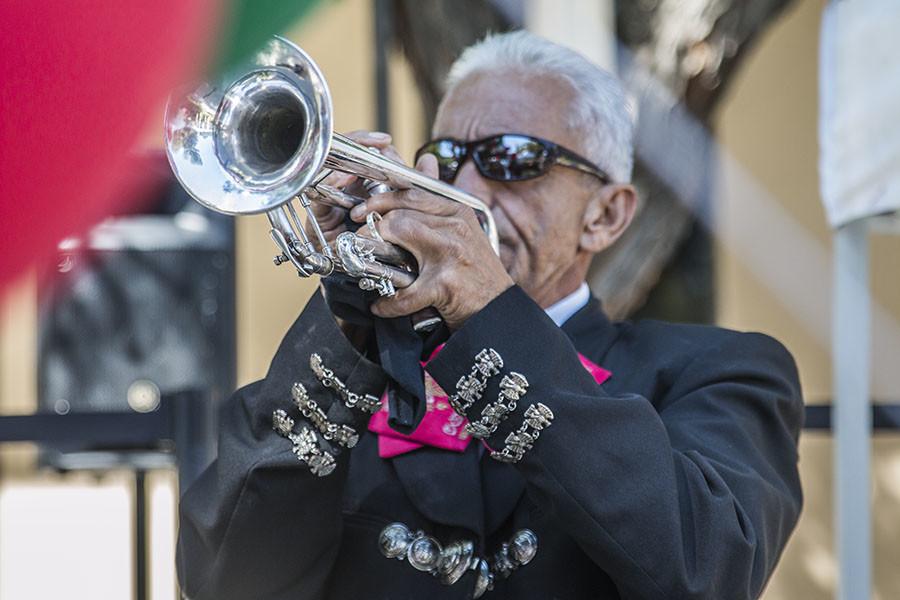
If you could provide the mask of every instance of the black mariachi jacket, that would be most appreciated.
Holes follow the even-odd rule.
[[[491,557],[516,530],[531,529],[539,540],[535,558],[505,578],[499,575],[485,599],[701,598],[734,600],[759,596],[801,512],[801,492],[797,469],[797,443],[803,404],[791,354],[770,337],[709,327],[650,322],[610,323],[594,299],[559,329],[519,287],[512,287],[469,320],[426,369],[450,394],[483,348],[492,348],[504,359],[502,373],[521,372],[530,384],[518,407],[487,442],[494,449],[502,448],[507,434],[522,424],[525,407],[541,402],[556,416],[520,462],[511,465],[491,459],[476,441],[462,454],[426,448],[390,459],[378,458],[376,436],[365,431],[368,415],[351,413],[309,370],[309,355],[315,351],[351,390],[379,395],[386,382],[380,367],[360,356],[342,336],[319,293],[314,296],[281,344],[266,379],[238,390],[223,412],[218,459],[182,497],[177,567],[184,595],[192,599],[471,599],[477,574],[471,570],[451,586],[401,560],[384,558],[379,548],[379,532],[395,520],[434,536],[441,544],[470,539],[478,556]],[[361,436],[356,448],[341,450],[334,473],[318,478],[291,451],[291,444],[272,430],[272,411],[281,408],[301,420],[290,400],[290,388],[300,380],[333,421],[352,423]],[[581,366],[575,350],[613,373],[602,386]],[[467,411],[476,421],[485,402],[497,399],[499,377],[492,377],[482,399]]]

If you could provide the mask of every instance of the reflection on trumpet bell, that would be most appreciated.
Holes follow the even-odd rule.
[[[244,71],[217,84],[207,83],[169,102],[166,115],[166,148],[173,171],[186,190],[200,203],[219,212],[235,215],[266,213],[272,227],[271,236],[280,251],[274,263],[291,262],[301,276],[326,276],[337,270],[360,280],[360,287],[391,296],[397,288],[407,287],[415,280],[416,270],[409,253],[389,243],[345,232],[329,243],[311,209],[311,201],[348,209],[363,200],[321,182],[333,171],[355,174],[378,190],[418,188],[474,208],[496,253],[498,247],[496,230],[491,213],[482,201],[460,190],[393,161],[332,131],[332,102],[326,82],[316,64],[301,49],[278,36],[269,42]],[[309,238],[294,203],[302,208],[314,240]]]

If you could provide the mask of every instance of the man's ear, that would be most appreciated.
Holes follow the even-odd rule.
[[[599,194],[591,199],[586,208],[583,221],[583,229],[580,241],[581,248],[593,254],[604,250],[613,244],[624,232],[631,222],[635,214],[637,206],[637,195],[633,186],[626,184],[610,184],[603,187]]]

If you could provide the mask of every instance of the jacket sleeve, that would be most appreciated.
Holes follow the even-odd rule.
[[[721,333],[713,347],[702,348],[679,374],[674,374],[672,387],[653,403],[637,394],[612,395],[583,368],[569,339],[520,288],[512,287],[477,314],[452,336],[440,355],[428,367],[429,373],[451,394],[483,348],[493,348],[504,361],[501,373],[518,372],[530,383],[515,410],[485,442],[496,451],[503,448],[507,435],[522,424],[524,408],[540,402],[552,410],[554,418],[516,465],[526,479],[529,493],[615,582],[623,598],[691,599],[696,598],[756,598],[761,592],[797,520],[802,502],[797,467],[797,439],[802,417],[802,402],[794,363],[789,353],[773,339],[759,334]],[[468,409],[468,418],[478,419],[485,404],[497,400],[497,376],[493,376],[481,399]],[[634,364],[633,369],[653,369],[653,365]]]
[[[361,434],[368,416],[358,410],[350,411],[334,394],[319,383],[309,367],[309,355],[315,351],[351,390],[379,395],[385,384],[381,368],[360,356],[339,330],[319,293],[315,294],[280,345],[265,380],[238,390],[224,406],[220,424],[218,457],[181,498],[177,565],[183,594],[191,600],[269,598],[309,599],[322,597],[342,533],[341,500],[348,469],[347,448],[336,454],[337,469],[325,477],[317,477],[292,452],[292,443],[272,430],[272,411],[281,408],[297,421],[296,431],[307,424],[291,401],[291,385],[298,380],[333,422],[349,424]]]

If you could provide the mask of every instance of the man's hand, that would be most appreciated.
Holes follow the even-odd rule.
[[[358,351],[362,352],[367,345],[371,332],[371,325],[359,311],[360,309],[350,296],[355,293],[362,296],[363,292],[357,287],[339,279],[332,277],[322,279],[322,287],[327,302],[341,330]],[[339,234],[346,230],[345,218],[348,212],[344,209],[314,202],[311,208],[319,223],[327,243],[333,243]],[[391,136],[385,133],[358,130],[345,134],[350,139],[364,146],[375,149],[396,162],[403,164],[402,158],[391,144]],[[359,178],[355,175],[335,171],[322,182],[350,194],[364,198],[368,195]],[[308,220],[304,227],[310,239],[318,246],[317,238]]]
[[[383,217],[376,227],[385,240],[400,246],[414,255],[419,267],[419,276],[411,287],[398,290],[394,297],[378,299],[371,307],[375,316],[390,317],[409,315],[430,306],[436,308],[451,329],[458,329],[470,317],[514,284],[483,232],[475,213],[469,206],[417,189],[411,189],[375,195],[351,211],[351,219],[361,223],[369,212],[377,212]],[[424,155],[416,166],[417,170],[436,179],[438,175],[437,161],[433,155]]]
[[[339,234],[346,230],[345,222],[346,210],[338,207],[334,207],[317,202],[311,204],[312,211],[320,225],[327,242],[333,243]],[[401,164],[403,161],[396,149],[391,145],[392,139],[389,134],[362,130],[357,130],[344,135],[359,144],[377,150],[385,156]],[[356,175],[335,171],[325,179],[322,183],[341,190],[353,195],[366,197],[367,193]],[[308,236],[318,246],[315,233],[307,221],[304,228]]]

